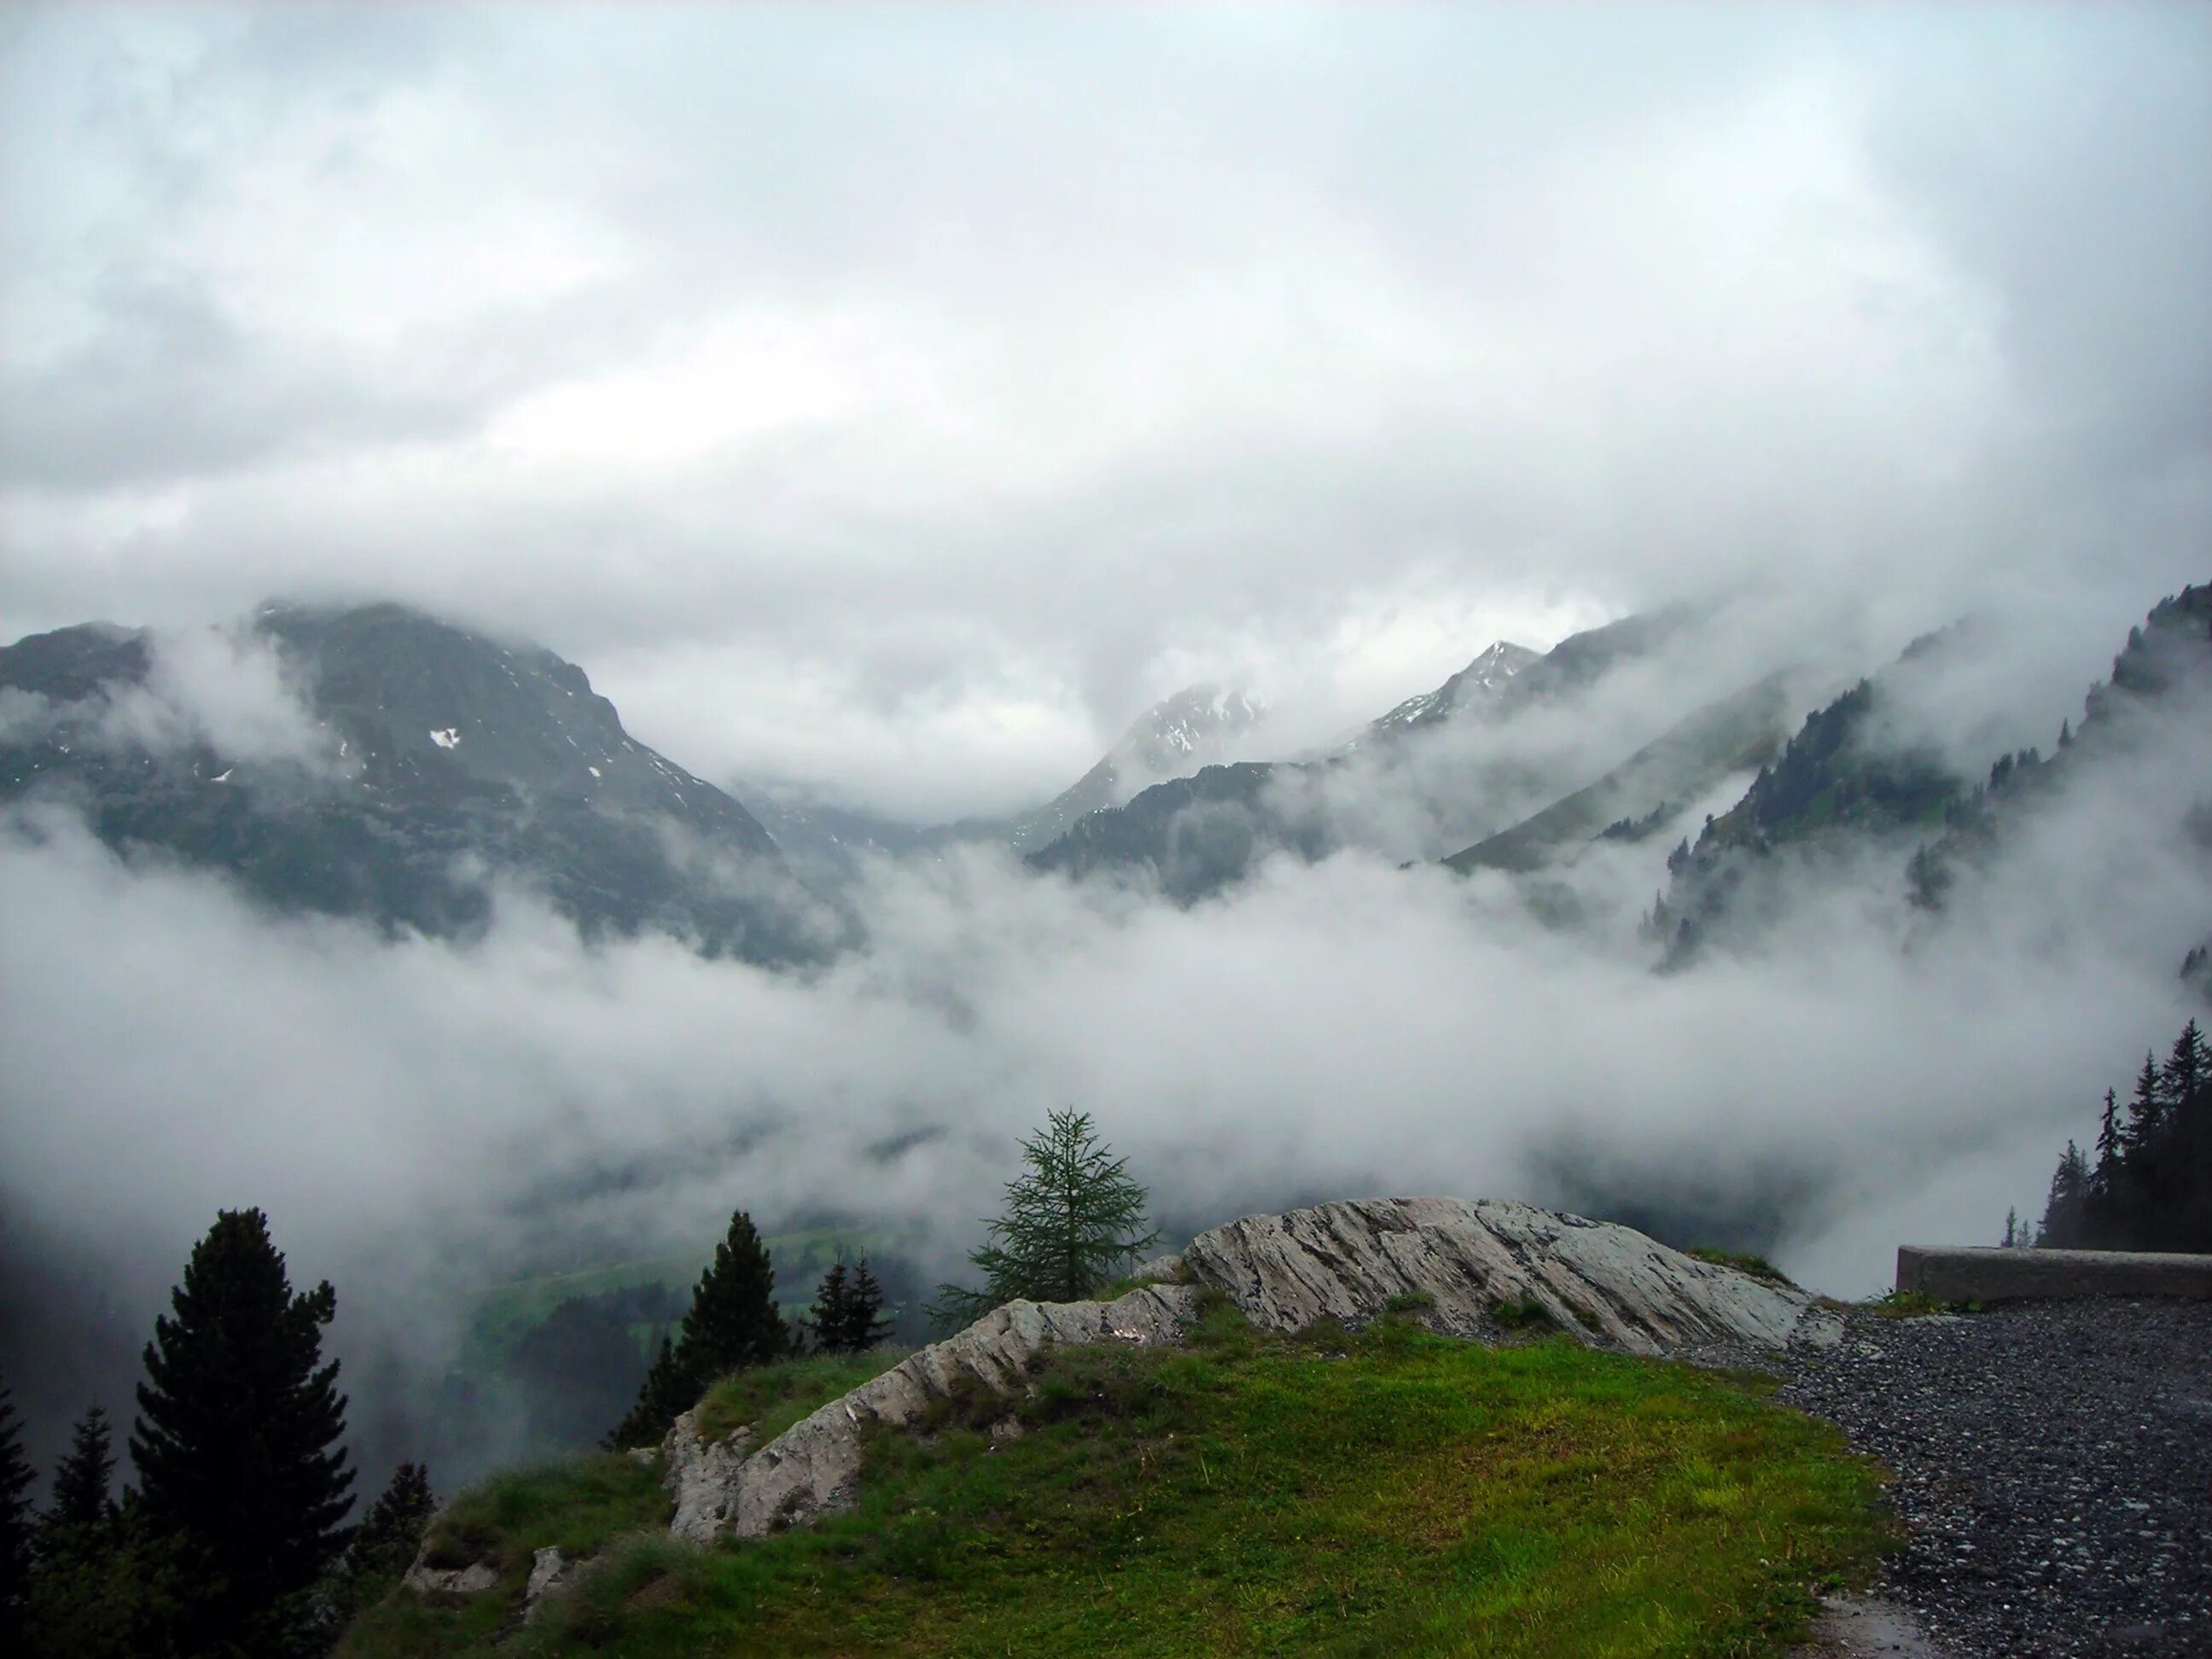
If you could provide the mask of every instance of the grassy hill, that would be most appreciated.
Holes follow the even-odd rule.
[[[617,1456],[581,1457],[501,1476],[452,1505],[431,1534],[441,1563],[497,1562],[498,1590],[435,1606],[401,1591],[362,1617],[340,1650],[349,1659],[499,1654],[799,1655],[1073,1653],[1158,1656],[1246,1653],[1717,1656],[1780,1654],[1802,1627],[1817,1585],[1862,1577],[1884,1541],[1876,1473],[1826,1425],[1770,1403],[1762,1381],[1592,1352],[1558,1336],[1498,1349],[1435,1337],[1401,1317],[1355,1334],[1328,1325],[1294,1337],[1262,1335],[1218,1306],[1187,1348],[1065,1352],[1039,1368],[1025,1398],[963,1401],[924,1435],[884,1434],[872,1446],[860,1505],[812,1528],[700,1551],[671,1542],[659,1469]],[[714,1406],[716,1420],[787,1422],[894,1357],[750,1374]],[[517,1612],[535,1548],[599,1555],[597,1570],[523,1626]]]

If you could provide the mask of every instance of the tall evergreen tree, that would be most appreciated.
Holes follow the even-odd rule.
[[[25,1627],[33,1557],[33,1528],[29,1492],[35,1475],[21,1450],[21,1429],[10,1391],[0,1382],[0,1635],[10,1652],[21,1645]]]
[[[884,1294],[882,1286],[872,1271],[867,1256],[862,1255],[858,1261],[848,1299],[845,1332],[847,1351],[861,1352],[879,1346],[888,1339],[893,1322],[884,1311]]]
[[[824,1352],[836,1352],[844,1350],[846,1333],[850,1317],[850,1292],[847,1265],[842,1249],[819,1283],[809,1319],[817,1346]]]
[[[799,1339],[774,1302],[774,1270],[770,1257],[747,1212],[733,1212],[726,1236],[694,1289],[691,1304],[673,1342],[664,1340],[630,1412],[607,1438],[617,1449],[657,1443],[681,1413],[689,1409],[715,1379],[732,1370],[775,1362],[794,1352]]]
[[[70,1449],[56,1468],[50,1505],[43,1521],[49,1537],[67,1534],[94,1539],[113,1529],[118,1512],[111,1493],[115,1465],[112,1432],[104,1408],[94,1403],[74,1427]]]
[[[988,1243],[969,1256],[986,1280],[981,1291],[942,1285],[931,1310],[940,1327],[966,1322],[1016,1298],[1064,1303],[1083,1299],[1158,1238],[1146,1225],[1146,1192],[1127,1172],[1127,1159],[1115,1158],[1096,1133],[1090,1115],[1072,1110],[1048,1112],[1047,1127],[1021,1145],[1025,1173],[1006,1186],[1006,1212],[988,1224]]]
[[[2157,1137],[2165,1104],[2160,1068],[2154,1054],[2146,1052],[2128,1108],[2125,1147],[2130,1152],[2137,1151]]]
[[[224,1211],[193,1251],[172,1298],[174,1317],[161,1316],[143,1356],[149,1380],[137,1389],[140,1413],[130,1439],[145,1518],[155,1529],[173,1533],[202,1553],[213,1571],[193,1639],[203,1645],[270,1651],[281,1644],[274,1623],[339,1558],[351,1536],[344,1523],[354,1477],[341,1446],[346,1401],[335,1389],[338,1363],[320,1364],[321,1330],[334,1317],[335,1293],[327,1281],[295,1296],[260,1210]]]
[[[2160,1089],[2169,1110],[2179,1108],[2184,1102],[2194,1099],[2212,1077],[2212,1056],[2197,1019],[2190,1019],[2174,1044],[2160,1073]]]
[[[2081,1242],[2086,1231],[2091,1176],[2087,1164],[2077,1144],[2069,1139],[2066,1152],[2054,1173],[2043,1218],[2036,1231],[2036,1242],[2046,1248],[2069,1248]]]
[[[2212,1054],[2194,1019],[2176,1041],[2163,1064],[2147,1054],[2123,1118],[2115,1093],[2107,1090],[2096,1143],[2097,1161],[2091,1168],[2071,1142],[2052,1179],[2052,1213],[2078,1212],[2079,1223],[2070,1237],[2046,1224],[2043,1243],[2079,1243],[2091,1248],[2212,1251]]]
[[[726,1237],[694,1290],[691,1305],[684,1318],[678,1346],[688,1371],[702,1389],[726,1372],[782,1359],[792,1351],[792,1335],[774,1299],[775,1274],[770,1257],[747,1212],[734,1212]]]

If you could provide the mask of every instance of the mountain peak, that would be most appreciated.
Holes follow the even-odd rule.
[[[1224,738],[1259,725],[1267,717],[1266,707],[1244,692],[1208,683],[1187,687],[1158,703],[1132,724],[1107,759],[1119,762],[1121,769],[1151,774],[1155,780],[1189,770],[1194,758],[1218,747]]]
[[[1485,648],[1464,668],[1449,678],[1437,690],[1409,698],[1372,723],[1364,736],[1394,737],[1413,729],[1441,722],[1465,708],[1494,697],[1510,679],[1541,659],[1541,653],[1502,639]]]
[[[1122,805],[1148,786],[1193,775],[1208,764],[1232,758],[1235,739],[1261,725],[1267,715],[1267,707],[1245,691],[1205,682],[1184,688],[1152,706],[1132,723],[1115,746],[1076,783],[1048,804],[1014,823],[1006,835],[1017,849],[1026,852],[1048,845],[1088,813]]]

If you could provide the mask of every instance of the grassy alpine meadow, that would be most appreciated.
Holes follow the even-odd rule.
[[[605,1555],[597,1571],[518,1629],[519,1565],[562,1524],[558,1507],[467,1498],[447,1519],[507,1508],[514,1531],[481,1547],[503,1564],[500,1607],[424,1607],[403,1594],[363,1617],[342,1650],[349,1656],[606,1653],[637,1659],[712,1655],[1263,1654],[1747,1656],[1782,1653],[1802,1631],[1820,1588],[1863,1578],[1886,1541],[1877,1472],[1826,1425],[1770,1403],[1764,1380],[1591,1352],[1557,1334],[1497,1349],[1432,1335],[1401,1316],[1356,1334],[1329,1326],[1291,1338],[1261,1335],[1217,1307],[1186,1348],[1063,1352],[1039,1368],[1025,1398],[949,1402],[923,1434],[883,1434],[872,1444],[861,1502],[854,1511],[757,1542],[688,1550],[664,1536],[667,1503],[594,1501],[594,1522],[564,1535]],[[580,1499],[602,1476],[610,1459],[574,1464]]]

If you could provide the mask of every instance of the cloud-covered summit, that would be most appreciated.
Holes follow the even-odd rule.
[[[2113,629],[2186,579],[2207,520],[2212,331],[2195,293],[2212,255],[2212,24],[2186,7],[2085,11],[1308,11],[1267,19],[1175,12],[759,11],[18,10],[0,52],[0,637],[108,614],[183,626],[283,592],[404,600],[538,638],[593,670],[645,739],[713,777],[778,776],[921,818],[1021,810],[1066,784],[1145,706],[1196,680],[1255,687],[1316,744],[1430,686],[1501,635],[1539,647],[1610,615],[1762,578],[1861,602],[1899,639],[1969,610],[1996,573]]]

